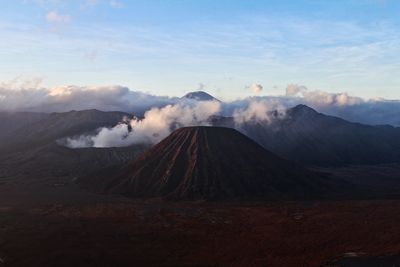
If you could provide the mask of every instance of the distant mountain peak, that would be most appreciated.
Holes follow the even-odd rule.
[[[317,112],[317,111],[310,107],[304,104],[298,104],[300,105],[295,105],[297,106],[293,107],[293,110],[301,111],[316,112]]]
[[[308,106],[303,104],[300,104],[296,106],[290,109],[289,108],[289,113],[291,113],[293,115],[313,115],[318,114],[318,112],[312,108]]]
[[[203,91],[193,91],[195,92],[190,92],[184,95],[183,98],[192,99],[200,101],[211,101],[215,100],[216,101],[220,101],[211,95]]]

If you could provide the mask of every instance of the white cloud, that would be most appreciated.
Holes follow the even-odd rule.
[[[49,12],[46,15],[46,20],[51,23],[66,23],[70,22],[71,18],[70,15],[66,14],[61,14],[57,12],[59,11],[54,10]]]
[[[50,112],[60,112],[73,110],[92,109],[96,109],[108,111],[116,110],[120,111],[133,112],[133,111],[141,113],[153,107],[162,106],[176,102],[176,99],[162,96],[155,96],[141,92],[131,91],[126,87],[116,85],[106,86],[60,86],[49,88],[42,87],[40,78],[29,80],[25,80],[17,79],[7,82],[0,83],[0,111],[27,111]]]
[[[286,91],[286,96],[296,96],[300,93],[301,93],[308,90],[307,89],[305,86],[295,84],[291,84],[287,86]]]
[[[307,87],[302,85],[293,84],[289,84],[286,89],[286,97],[301,97],[306,103],[319,106],[329,106],[338,105],[336,106],[354,105],[359,104],[364,102],[363,98],[353,96],[349,96],[347,92],[337,93],[330,93],[323,91],[319,90],[309,91]]]
[[[262,92],[263,88],[264,87],[260,84],[258,84],[254,83],[250,85],[249,88],[253,93],[258,95],[259,94]]]
[[[17,78],[7,82],[0,82],[0,111],[25,111],[48,112],[63,112],[72,110],[95,109],[107,111],[123,111],[140,115],[154,108],[159,109],[168,105],[174,105],[182,102],[181,98],[176,98],[164,96],[157,96],[137,91],[131,91],[129,88],[117,85],[103,86],[59,86],[48,88],[41,85],[42,79],[38,78],[27,80]],[[298,104],[304,104],[316,109],[317,111],[331,115],[338,116],[351,121],[369,124],[390,124],[400,126],[400,101],[390,101],[383,99],[364,99],[360,97],[350,95],[346,92],[338,93],[331,93],[320,90],[309,90],[305,86],[289,85],[286,96],[260,96],[244,98],[231,102],[221,103],[221,115],[234,117],[236,122],[240,123],[249,120],[269,120],[268,111],[275,109],[281,110],[292,107]],[[187,102],[186,106],[194,106]]]

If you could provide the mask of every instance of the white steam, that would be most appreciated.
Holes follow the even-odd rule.
[[[174,105],[168,105],[162,108],[153,108],[146,112],[143,119],[139,119],[135,118],[126,123],[122,123],[112,128],[103,128],[94,136],[81,136],[77,138],[67,138],[67,146],[72,148],[93,146],[96,147],[118,147],[144,143],[153,144],[159,142],[167,136],[174,130],[181,127],[188,126],[209,125],[208,119],[213,115],[217,115],[220,111],[221,107],[221,103],[217,101],[183,101]]]
[[[267,99],[251,99],[244,107],[240,108],[234,110],[233,115],[234,121],[236,125],[239,125],[251,121],[265,122],[268,123],[275,118],[271,112],[277,110],[280,119],[284,117],[286,108],[282,106],[279,102]]]
[[[221,115],[221,110],[225,108],[222,103],[216,100],[210,101],[200,101],[184,99],[175,104],[166,106],[161,108],[152,108],[145,113],[143,119],[136,118],[122,122],[114,127],[110,128],[105,127],[98,130],[97,134],[92,136],[87,136],[83,135],[78,137],[66,139],[66,145],[71,148],[92,147],[116,147],[127,146],[137,144],[154,144],[160,141],[166,137],[174,130],[181,127],[190,126],[206,126],[210,125],[210,118],[213,116]],[[273,119],[282,119],[285,115],[284,109],[278,102],[265,99],[258,99],[254,98],[243,104],[243,107],[235,108],[231,115],[234,120],[235,126],[239,129],[243,123],[258,121],[268,123]],[[272,110],[278,110],[278,113],[272,117]]]

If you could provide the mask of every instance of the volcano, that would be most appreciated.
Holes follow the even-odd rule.
[[[220,102],[221,101],[217,99],[211,95],[203,91],[196,91],[194,92],[190,92],[186,94],[181,98],[184,98],[191,99],[199,101],[216,101]]]
[[[305,105],[298,105],[286,110],[284,116],[277,110],[267,112],[268,120],[251,119],[244,122],[238,123],[231,117],[214,116],[209,119],[210,125],[235,128],[260,144],[266,149],[286,159],[294,161],[307,166],[332,167],[342,167],[350,165],[364,165],[391,164],[400,162],[400,128],[387,125],[374,126],[351,122],[335,117],[323,114]]]
[[[134,197],[162,197],[170,199],[186,199],[190,200],[201,199],[231,199],[256,198],[279,199],[305,199],[324,196],[335,186],[334,182],[327,177],[323,177],[291,162],[282,159],[262,147],[258,144],[234,129],[219,127],[188,127],[178,129],[165,139],[147,151],[104,184],[104,191]]]

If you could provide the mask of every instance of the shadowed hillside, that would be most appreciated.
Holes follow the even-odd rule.
[[[269,112],[269,120],[264,121],[256,120],[250,120],[240,124],[235,124],[233,118],[217,117],[212,118],[212,124],[217,126],[234,127],[269,150],[286,159],[293,160],[302,164],[326,166],[335,166],[355,164],[374,164],[400,162],[400,129],[390,126],[372,126],[349,122],[340,118],[324,115],[304,105],[300,105],[287,110],[283,116],[276,111]]]

